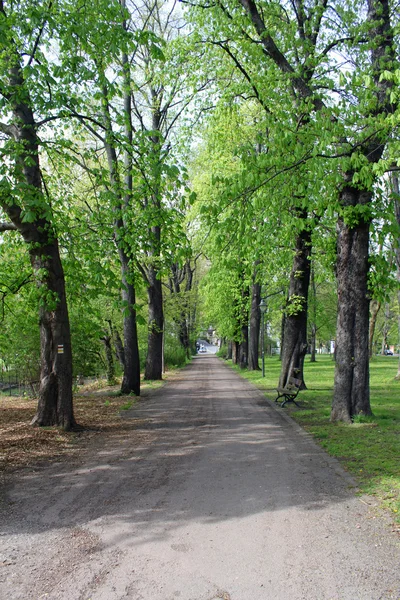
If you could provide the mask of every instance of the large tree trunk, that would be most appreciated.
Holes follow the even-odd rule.
[[[261,285],[253,280],[252,289],[251,307],[250,312],[249,343],[248,370],[260,370],[258,362],[260,328],[261,318],[259,306],[261,298]]]
[[[248,357],[249,335],[248,310],[249,288],[250,287],[246,286],[242,291],[240,322],[239,324],[240,330],[240,341],[238,362],[241,368],[243,369],[247,368],[248,364]]]
[[[247,368],[248,364],[248,322],[242,324],[241,333],[241,341],[239,349],[239,364],[241,369]]]
[[[395,242],[395,250],[396,270],[398,285],[398,303],[399,307],[398,324],[398,345],[400,350],[400,234]],[[399,180],[397,175],[392,175],[392,179],[393,191],[395,195],[395,199],[394,204],[396,220],[400,230],[400,199]],[[398,371],[395,379],[400,379],[400,356],[399,354]]]
[[[150,266],[147,273],[148,283],[148,351],[146,359],[145,373],[144,378],[147,380],[158,380],[162,379],[163,346],[163,327],[164,323],[163,310],[163,304],[162,285],[161,281],[157,276],[157,272],[155,268]]]
[[[21,62],[14,40],[10,39],[8,50],[10,55],[3,57],[9,60],[9,90],[7,98],[10,112],[13,116],[13,122],[8,129],[7,134],[14,139],[14,155],[9,158],[17,163],[14,175],[18,178],[14,185],[20,186],[24,205],[24,211],[34,215],[29,221],[23,218],[23,211],[20,204],[14,201],[11,187],[5,195],[0,197],[2,207],[27,244],[35,279],[41,295],[39,313],[41,360],[39,397],[37,413],[33,420],[34,424],[45,426],[58,425],[68,430],[75,426],[72,399],[72,357],[70,331],[65,289],[65,281],[56,236],[48,217],[51,210],[43,196],[41,172],[39,161],[39,142],[28,87],[23,77]],[[5,14],[1,4],[0,12]],[[7,178],[3,180],[6,187]]]
[[[234,364],[238,364],[239,360],[239,343],[236,341],[232,341],[232,363]]]
[[[53,298],[54,306],[49,305],[49,300],[44,299],[43,304],[40,308],[39,314],[41,356],[41,365],[39,395],[37,412],[32,423],[41,426],[57,425],[68,431],[76,425],[73,413],[72,380],[72,356],[70,330],[65,291],[64,275],[59,255],[58,243],[54,240],[49,244],[30,250],[31,261],[40,288],[45,287],[45,293]]]
[[[283,338],[282,359],[279,387],[285,387],[290,377],[295,377],[302,380],[302,389],[306,389],[303,370],[304,360],[307,349],[307,310],[310,275],[311,235],[308,226],[298,234],[296,241],[296,247],[290,279],[289,292],[285,315]]]
[[[140,361],[138,344],[135,287],[132,282],[132,275],[129,264],[129,259],[123,250],[119,248],[119,254],[121,266],[122,291],[123,313],[124,355],[124,368],[121,386],[121,394],[128,394],[133,393],[137,396],[140,396]]]
[[[331,416],[332,421],[339,420],[349,422],[358,414],[371,415],[369,384],[369,363],[368,340],[369,301],[367,288],[369,240],[369,221],[363,219],[364,212],[357,210],[358,224],[353,227],[348,226],[340,217],[338,221],[338,246],[337,269],[339,309],[338,316],[336,362],[334,393]],[[389,95],[393,84],[392,78],[385,75],[385,69],[391,71],[396,63],[388,0],[369,0],[367,17],[369,22],[368,34],[371,42],[371,58],[375,88],[376,104],[374,115],[383,115],[394,111]],[[352,187],[353,173],[348,172],[343,175],[344,184],[339,198],[341,206],[347,209],[352,207],[367,208],[372,198],[372,185],[363,189]],[[370,136],[362,151],[370,163],[377,163],[383,155],[388,133],[378,131],[374,137]]]
[[[338,225],[337,263],[338,309],[336,341],[336,365],[331,420],[338,421],[351,422],[354,416],[359,414],[370,415],[368,338],[369,330],[369,301],[367,285],[369,262],[368,258],[369,244],[369,223],[362,220],[352,228],[339,218]],[[349,186],[342,192],[342,204],[366,204],[371,198],[371,193],[363,193]],[[353,196],[351,202],[349,196]]]
[[[311,335],[310,346],[311,346],[310,350],[311,354],[310,358],[310,362],[316,362],[316,342],[317,326],[316,322],[317,318],[316,292],[316,288],[314,270],[313,263],[312,261],[311,267],[311,271],[310,275],[311,279],[312,299],[312,312]]]

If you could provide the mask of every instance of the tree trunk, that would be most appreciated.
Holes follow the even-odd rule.
[[[121,394],[128,394],[133,393],[137,396],[140,396],[140,361],[138,344],[135,288],[132,282],[132,275],[129,264],[129,258],[121,248],[119,248],[119,253],[121,268],[122,291],[121,294],[123,306],[124,362],[124,368],[121,386]]]
[[[115,383],[115,372],[114,361],[111,342],[111,336],[105,334],[101,339],[104,345],[106,357],[107,371],[107,382],[110,386]]]
[[[232,363],[234,364],[238,364],[239,358],[239,343],[235,341],[232,341]]]
[[[311,266],[310,279],[311,277],[312,300],[312,309],[311,338],[311,347],[310,349],[311,353],[310,362],[316,362],[316,340],[317,326],[316,322],[317,318],[316,292],[316,286],[315,281],[313,261],[312,260]]]
[[[259,306],[261,298],[261,285],[255,282],[253,277],[252,294],[250,314],[249,343],[248,370],[260,370],[258,362],[259,347],[260,327],[261,318]]]
[[[189,309],[187,301],[187,294],[190,292],[192,283],[192,273],[187,261],[183,270],[179,269],[177,265],[173,264],[171,269],[172,273],[170,288],[171,291],[177,295],[178,301],[181,308],[178,318],[174,319],[178,327],[178,338],[181,345],[185,351],[187,358],[190,354],[190,343],[188,326],[189,316]],[[181,288],[181,284],[186,277],[185,298],[182,297]]]
[[[110,341],[114,344],[115,356],[120,363],[123,368],[125,363],[124,350],[123,344],[118,330],[114,329],[113,323],[110,319],[106,319],[109,325],[110,333]]]
[[[41,365],[39,395],[37,412],[32,423],[39,426],[59,426],[66,430],[72,429],[76,424],[73,413],[72,378],[72,354],[69,322],[65,291],[65,281],[57,243],[54,239],[50,244],[40,246],[30,250],[31,263],[36,274],[39,287],[45,287],[49,299],[43,299],[43,304],[40,308],[39,314],[41,356]]]
[[[149,311],[148,322],[148,351],[146,361],[145,373],[144,378],[147,380],[162,380],[163,332],[163,304],[162,285],[161,280],[157,278],[157,271],[153,266],[149,267],[147,276],[148,280],[148,307]]]
[[[239,364],[241,369],[247,368],[248,364],[248,340],[249,342],[248,333],[248,322],[243,323],[241,330],[241,342],[239,348]]]
[[[316,327],[315,323],[312,323],[311,328],[311,340],[310,344],[311,346],[310,350],[311,350],[310,362],[315,363],[316,361]]]
[[[398,284],[398,303],[399,307],[398,324],[398,348],[400,352],[400,234],[395,243],[395,250],[396,272]],[[400,231],[400,199],[399,180],[397,175],[393,173],[392,177],[392,181],[393,191],[395,195],[394,207],[396,219]],[[400,380],[400,353],[399,351],[398,371],[395,379]]]
[[[282,361],[283,351],[284,341],[285,329],[286,315],[284,311],[285,310],[282,310],[281,327],[281,332],[280,339],[281,339],[279,356],[279,360]]]
[[[307,307],[310,276],[311,234],[309,228],[305,228],[298,235],[296,241],[296,250],[290,277],[289,294],[285,315],[283,338],[282,359],[279,387],[285,387],[290,377],[295,377],[303,381],[301,389],[306,389],[303,370],[304,360],[307,349]]]
[[[382,332],[381,355],[385,355],[386,351],[388,347],[388,338],[390,330],[390,307],[389,303],[385,303],[384,320],[384,322]]]
[[[115,352],[117,359],[120,363],[123,369],[125,366],[125,353],[123,344],[118,330],[114,330],[113,333],[113,339],[115,350]]]
[[[374,337],[377,319],[379,311],[381,307],[381,303],[376,300],[372,300],[371,303],[370,317],[369,328],[369,358],[371,359],[373,355]]]
[[[232,360],[233,363],[233,343],[232,341],[228,341],[227,344],[227,360]]]
[[[369,223],[361,220],[356,226],[350,227],[344,223],[343,219],[339,218],[338,223],[337,263],[338,307],[336,343],[336,362],[334,388],[334,393],[331,416],[332,421],[351,422],[354,416],[358,414],[371,415],[369,391],[369,355],[368,351],[369,319],[369,301],[367,285],[368,270],[369,230]],[[353,188],[348,188],[343,192],[354,196],[354,205],[361,202],[361,192]],[[363,203],[368,202],[368,194],[364,195]],[[350,204],[346,199],[345,204]]]
[[[241,296],[240,319],[239,325],[240,329],[240,341],[239,350],[238,363],[242,369],[247,368],[248,364],[248,357],[249,335],[248,310],[249,288],[247,284],[242,291]]]

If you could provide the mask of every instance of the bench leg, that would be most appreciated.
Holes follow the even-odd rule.
[[[284,407],[286,403],[291,402],[293,402],[296,406],[300,408],[300,407],[294,398],[289,397],[285,397],[285,400],[282,402],[281,407]]]

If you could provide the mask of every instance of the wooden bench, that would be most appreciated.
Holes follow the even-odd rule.
[[[295,399],[299,392],[302,384],[302,380],[294,378],[295,377],[290,377],[287,384],[284,388],[277,388],[278,395],[274,402],[278,402],[279,398],[285,398],[283,402],[281,403],[281,407],[284,407],[287,402],[293,402],[299,407]]]

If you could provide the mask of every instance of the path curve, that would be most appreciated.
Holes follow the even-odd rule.
[[[60,463],[16,473],[6,492],[6,511],[1,515],[0,562],[0,597],[5,599],[92,600],[357,600],[400,599],[400,551],[398,539],[364,498],[356,498],[352,479],[283,413],[217,358],[199,355],[182,373],[182,377],[153,393],[125,416],[139,421],[135,431],[112,445],[105,442],[80,465]]]

